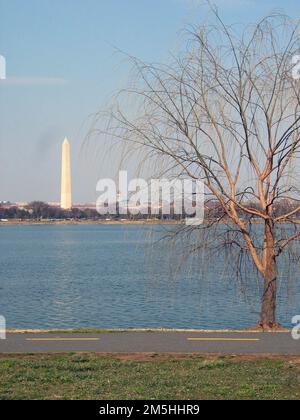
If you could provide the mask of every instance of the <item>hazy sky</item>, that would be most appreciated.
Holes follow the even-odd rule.
[[[129,69],[122,56],[116,53],[116,48],[149,61],[160,61],[167,60],[169,52],[176,50],[181,31],[187,24],[201,22],[206,16],[205,10],[198,0],[0,0],[0,54],[5,56],[7,61],[7,80],[0,83],[0,200],[25,201],[37,199],[48,201],[58,201],[60,196],[60,147],[64,137],[68,135],[72,146],[74,202],[95,201],[96,178],[110,176],[116,165],[115,160],[101,159],[101,146],[96,150],[95,145],[81,149],[90,125],[89,116],[106,106],[111,95],[118,89],[126,85]],[[243,22],[249,23],[274,10],[282,10],[294,17],[300,16],[300,5],[298,0],[214,0],[227,23]]]

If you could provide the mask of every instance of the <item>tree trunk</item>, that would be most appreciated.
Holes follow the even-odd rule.
[[[261,323],[262,328],[274,328],[277,326],[276,319],[276,313],[277,291],[276,264],[275,261],[270,264],[270,267],[267,268],[265,277],[264,278],[264,291],[262,300]]]
[[[274,245],[275,241],[274,236],[274,227],[271,222],[267,221],[265,228],[265,262],[264,283],[264,291],[262,299],[261,319],[260,324],[262,328],[267,329],[279,327],[276,321],[277,286],[277,268],[275,252]]]

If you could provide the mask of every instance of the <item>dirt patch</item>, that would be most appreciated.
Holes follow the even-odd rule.
[[[275,327],[271,328],[264,328],[260,325],[257,325],[253,327],[251,327],[245,330],[245,331],[249,332],[264,333],[288,333],[291,331],[287,329],[278,324]]]

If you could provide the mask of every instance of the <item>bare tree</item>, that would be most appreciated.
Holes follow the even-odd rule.
[[[296,215],[300,210],[299,199],[300,95],[300,82],[293,78],[293,56],[300,51],[299,25],[286,16],[276,14],[266,17],[257,24],[242,31],[225,25],[218,13],[214,11],[215,24],[189,29],[189,39],[184,50],[168,65],[146,64],[132,57],[136,76],[133,86],[119,94],[132,97],[137,111],[125,110],[119,103],[113,108],[110,120],[111,133],[114,137],[148,150],[150,155],[164,160],[166,173],[202,180],[205,184],[207,197],[216,200],[222,212],[214,222],[202,228],[208,229],[226,221],[226,229],[221,229],[214,240],[248,254],[261,277],[264,285],[260,324],[264,328],[277,328],[276,313],[278,258],[300,235]],[[255,220],[264,229],[252,229]],[[284,200],[289,203],[289,210],[279,204]]]

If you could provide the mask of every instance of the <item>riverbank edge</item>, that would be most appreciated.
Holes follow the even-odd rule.
[[[196,333],[206,334],[217,333],[221,334],[236,333],[247,333],[251,334],[255,333],[259,334],[266,333],[281,333],[290,334],[291,330],[287,329],[273,330],[260,330],[253,328],[237,330],[239,329],[225,329],[221,330],[211,329],[207,330],[203,329],[165,329],[145,328],[137,329],[139,328],[119,329],[112,329],[90,328],[76,328],[74,329],[7,329],[5,333],[12,334],[93,334],[128,333]]]

